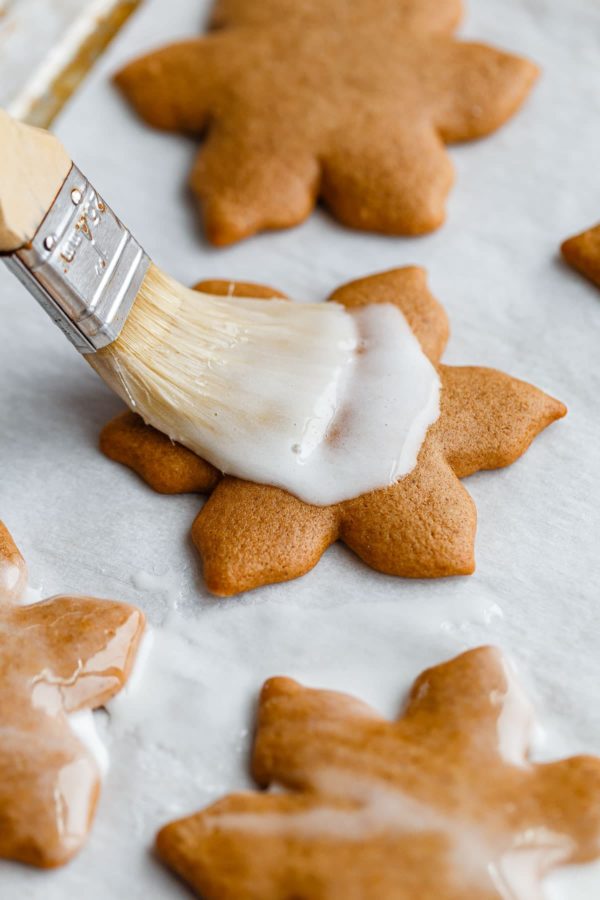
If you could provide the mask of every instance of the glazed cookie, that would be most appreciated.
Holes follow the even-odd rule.
[[[580,272],[600,288],[600,224],[562,242],[561,249],[562,255],[569,265]]]
[[[121,603],[84,597],[60,596],[31,605],[19,605],[18,596],[26,584],[26,565],[5,527],[0,522],[0,857],[42,867],[64,865],[82,847],[92,822],[100,788],[100,774],[96,760],[77,736],[71,715],[98,708],[121,690],[130,674],[144,626],[144,617],[138,609]]]
[[[477,139],[498,129],[521,105],[538,73],[533,63],[482,44],[458,41],[453,35],[461,16],[461,0],[219,0],[215,7],[212,33],[202,38],[172,45],[131,63],[115,77],[118,86],[148,124],[163,129],[206,136],[190,184],[202,206],[207,236],[216,245],[226,245],[265,229],[289,227],[307,218],[319,196],[344,225],[389,234],[415,235],[431,231],[444,222],[446,197],[453,181],[453,170],[443,144]]]
[[[280,900],[284,897],[377,900],[413,900],[433,897],[443,900],[491,900],[522,895],[523,885],[536,897],[542,875],[556,866],[589,861],[600,856],[600,759],[582,756],[536,766],[527,759],[533,711],[498,649],[483,646],[425,672],[414,683],[401,719],[390,723],[365,704],[345,694],[308,689],[287,678],[276,678],[266,682],[261,695],[251,771],[258,785],[270,792],[230,795],[197,814],[167,825],[157,834],[157,854],[205,900]]]
[[[391,486],[333,506],[311,506],[281,489],[224,476],[128,412],[111,422],[101,433],[101,448],[107,456],[136,470],[154,489],[172,494],[194,490],[212,494],[194,523],[192,537],[203,561],[206,584],[211,592],[224,597],[270,583],[297,578],[313,567],[330,544],[340,539],[373,569],[392,575],[423,578],[473,573],[476,507],[459,479],[478,471],[503,467],[515,461],[542,429],[565,414],[565,406],[534,387],[495,370],[478,367],[448,367],[439,363],[448,335],[446,314],[427,289],[425,272],[413,266],[372,276],[340,287],[330,298],[350,308],[381,302],[393,303],[402,311],[427,356],[438,368],[442,384],[441,418],[428,430],[415,470]],[[227,281],[198,284],[198,289],[226,295],[237,288]],[[251,288],[255,296],[275,296],[269,288]],[[237,293],[249,294],[246,284]]]

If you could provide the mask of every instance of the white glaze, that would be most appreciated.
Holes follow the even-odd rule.
[[[110,760],[108,751],[105,745],[99,737],[95,722],[93,710],[84,709],[68,715],[67,717],[70,727],[80,741],[88,750],[96,761],[101,776],[105,777],[109,767]]]
[[[85,835],[89,827],[90,815],[89,793],[80,790],[81,785],[89,782],[90,770],[93,764],[88,757],[78,757],[68,764],[63,766],[57,774],[57,778],[54,788],[54,794],[56,814],[56,825],[62,839],[68,842],[72,838],[78,843],[81,835]]]
[[[142,570],[140,570],[132,575],[131,580],[135,588],[144,592],[149,592],[162,595],[171,609],[176,609],[178,605],[178,601],[182,585],[181,577],[176,571],[167,569],[163,574],[159,575]]]
[[[333,504],[390,484],[413,470],[427,430],[439,415],[440,380],[400,311],[390,304],[379,304],[349,312],[337,304],[297,304],[284,301],[218,297],[187,290],[153,268],[117,343],[89,360],[98,371],[145,420],[224,471],[254,482],[276,485],[315,505]]]
[[[331,838],[352,842],[375,838],[381,832],[404,834],[431,831],[451,833],[453,822],[436,810],[384,782],[358,773],[329,769],[320,769],[312,773],[311,785],[323,798],[322,804],[300,812],[221,813],[206,817],[207,824],[223,829],[250,831],[256,834],[284,834],[305,839]],[[353,807],[339,808],[328,802],[327,797],[355,803]],[[281,789],[276,785],[272,793],[280,793]],[[469,840],[471,852],[476,844]]]
[[[152,653],[155,639],[155,633],[147,624],[139,644],[134,665],[127,682],[121,690],[104,705],[112,721],[120,717],[126,719],[130,709],[140,707],[140,700],[144,695],[143,687],[149,659]]]
[[[42,586],[35,586],[28,582],[25,587],[21,595],[16,601],[22,605],[31,605],[40,602],[44,599]]]
[[[584,900],[595,900],[598,896],[598,886],[600,882],[600,860],[590,863],[565,867],[552,872],[546,879],[544,885],[544,900]]]
[[[512,844],[506,845],[502,835],[438,810],[391,786],[384,781],[341,770],[323,769],[314,772],[310,782],[323,799],[320,805],[296,812],[224,813],[205,816],[206,825],[220,830],[245,831],[260,835],[284,835],[303,840],[334,839],[340,841],[360,843],[377,838],[380,833],[403,835],[433,832],[445,837],[451,871],[458,884],[471,887],[477,885],[490,887],[490,881],[504,900],[542,900],[540,882],[546,870],[568,858],[573,845],[569,838],[541,827],[518,833]],[[356,804],[346,808],[336,807],[331,801],[336,798]],[[278,785],[274,785],[270,793],[282,793]]]
[[[7,560],[0,560],[0,597],[4,595],[10,598],[14,591],[18,588],[20,580],[23,576],[23,570],[19,566],[15,565]]]
[[[135,659],[128,680],[121,690],[104,705],[111,718],[115,716],[121,716],[126,719],[128,710],[141,689],[145,671],[152,647],[154,638],[153,632],[147,625],[138,646]],[[85,709],[67,715],[70,727],[79,739],[86,747],[94,758],[98,766],[101,776],[105,777],[110,764],[110,757],[109,750],[100,737],[96,725],[96,711]]]
[[[96,726],[95,711],[88,709],[82,709],[67,715],[68,724],[75,735],[88,750],[96,762],[101,778],[105,777],[110,764],[110,755],[108,749],[100,737]],[[147,625],[141,638],[130,675],[122,690],[106,703],[106,709],[111,711],[124,694],[124,699],[138,690],[153,642],[153,633]],[[61,706],[60,699],[51,685],[48,687],[48,674],[34,686],[33,703],[51,712],[57,713]],[[22,605],[32,605],[42,601],[42,588],[27,584],[22,594],[16,601]],[[91,668],[99,663],[97,657],[89,663]]]
[[[542,892],[541,881],[545,873],[568,858],[571,846],[569,838],[539,827],[526,836],[521,845],[518,844],[502,855],[498,861],[488,868],[493,883],[503,900],[541,900],[546,895]]]
[[[528,764],[527,758],[533,735],[535,719],[533,706],[518,680],[512,664],[505,656],[502,661],[507,681],[506,691],[500,692],[493,692],[491,700],[501,707],[497,723],[497,731],[498,749],[504,760],[512,765],[523,766]]]
[[[106,703],[106,709],[110,718],[110,730],[113,735],[120,735],[130,731],[135,731],[140,727],[150,730],[153,737],[156,730],[161,728],[161,720],[170,705],[177,702],[165,684],[165,672],[177,661],[177,666],[181,667],[186,661],[186,671],[193,667],[193,660],[188,662],[187,644],[183,642],[176,642],[168,631],[161,629],[151,629],[147,627],[139,646],[134,669],[128,682],[123,689]],[[194,682],[191,674],[185,685],[185,691],[192,691]],[[173,730],[177,727],[173,721]],[[153,660],[149,666],[150,656]]]

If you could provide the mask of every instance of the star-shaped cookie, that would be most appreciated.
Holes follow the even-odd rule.
[[[547,764],[532,764],[527,757],[533,713],[511,670],[497,649],[483,646],[424,672],[414,683],[402,718],[392,723],[349,695],[305,688],[286,677],[268,680],[261,693],[252,769],[257,784],[270,792],[231,794],[198,814],[166,825],[157,836],[158,855],[205,900],[282,900],[286,898],[381,900],[496,900],[538,895],[540,879],[550,868],[600,857],[600,758],[580,756]]]
[[[333,506],[314,507],[277,488],[221,476],[217,470],[127,412],[109,424],[101,434],[101,448],[107,456],[134,469],[156,490],[168,493],[195,491],[212,494],[193,524],[192,537],[203,561],[205,581],[210,592],[225,597],[266,584],[294,579],[312,569],[328,546],[340,539],[373,569],[392,575],[423,578],[473,573],[476,507],[459,479],[484,469],[497,469],[515,462],[541,430],[566,413],[565,406],[534,387],[491,368],[442,366],[439,362],[448,336],[447,315],[427,289],[425,271],[412,266],[368,277],[341,287],[330,298],[350,308],[378,302],[394,303],[403,313],[429,359],[438,366],[442,384],[441,416],[428,432],[415,469],[394,485]],[[209,293],[269,297],[277,293],[269,289],[212,281],[196,286]]]
[[[98,708],[122,689],[130,674],[144,626],[144,617],[138,609],[121,603],[84,597],[59,596],[31,605],[19,605],[18,599],[26,583],[26,565],[5,526],[0,522],[0,857],[43,867],[63,865],[81,848],[91,825],[100,788],[100,774],[94,758],[69,725],[68,714]]]
[[[581,273],[600,288],[600,223],[594,227],[564,241],[560,249],[566,262]]]
[[[146,122],[158,128],[206,136],[191,178],[192,188],[201,203],[208,239],[223,246],[265,229],[289,227],[305,220],[320,197],[338,219],[347,226],[391,234],[416,235],[436,229],[444,220],[446,199],[454,175],[444,144],[477,139],[499,128],[520,106],[538,73],[533,63],[482,44],[458,41],[453,35],[461,16],[461,0],[218,0],[214,14],[214,30],[206,36],[167,47],[131,63],[115,77],[118,85]]]

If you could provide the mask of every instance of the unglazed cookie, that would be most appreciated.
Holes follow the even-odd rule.
[[[572,267],[580,272],[600,288],[600,224],[562,242],[561,251],[564,258]]]
[[[192,490],[212,494],[193,524],[192,537],[202,559],[207,587],[215,595],[228,596],[270,583],[296,578],[313,567],[330,544],[340,539],[371,567],[386,574],[422,578],[473,573],[476,507],[459,479],[478,471],[503,467],[515,461],[542,429],[565,414],[565,406],[534,387],[490,368],[441,366],[440,360],[448,335],[447,315],[427,289],[425,272],[413,266],[376,275],[343,286],[329,298],[348,307],[384,302],[394,303],[402,311],[429,359],[438,367],[442,385],[441,416],[427,433],[415,470],[391,486],[333,506],[310,506],[281,489],[221,476],[217,471],[128,412],[111,422],[101,433],[101,448],[107,456],[134,469],[156,490],[175,494]],[[199,289],[226,295],[236,290],[235,284],[215,281],[198,285]],[[271,289],[253,287],[254,296],[275,296]],[[240,289],[247,296],[247,284]]]
[[[92,822],[100,788],[100,775],[96,761],[69,724],[68,714],[98,708],[121,690],[130,674],[144,626],[144,618],[140,610],[122,603],[85,597],[60,596],[32,605],[18,605],[18,595],[26,584],[26,566],[5,526],[0,522],[0,857],[42,867],[62,866],[82,847]]]
[[[480,138],[501,126],[523,102],[538,72],[531,62],[478,43],[459,42],[452,36],[461,16],[461,0],[218,0],[214,13],[214,32],[202,38],[172,45],[131,63],[115,77],[118,85],[143,118],[157,128],[206,136],[190,183],[201,204],[208,238],[217,245],[228,244],[262,230],[293,226],[308,217],[319,196],[341,222],[351,227],[392,234],[416,235],[436,229],[445,217],[445,202],[454,174],[443,144]]]
[[[287,678],[267,681],[261,694],[252,766],[255,782],[270,792],[230,795],[197,814],[166,825],[157,836],[158,855],[205,900],[282,900],[288,898],[379,900],[494,900],[511,897],[538,896],[540,878],[559,865],[589,861],[600,856],[600,758],[582,756],[536,766],[527,759],[533,711],[498,649],[483,646],[424,672],[414,683],[402,718],[390,723],[365,704],[345,694],[308,689]]]

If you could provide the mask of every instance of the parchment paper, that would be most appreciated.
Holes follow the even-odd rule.
[[[101,34],[101,25],[117,7],[120,0],[25,0],[0,0],[0,105],[16,117],[37,124],[51,120],[44,118],[51,109],[56,109],[57,100],[49,106],[48,93],[61,88],[61,75],[69,65],[73,65],[82,47],[90,38]],[[71,70],[68,90],[82,78]],[[93,46],[88,43],[87,58],[93,60]],[[82,59],[79,68],[83,74],[89,66]]]
[[[79,859],[60,872],[42,873],[9,864],[0,864],[1,898],[47,900],[85,896],[88,900],[183,897],[188,893],[153,860],[149,850],[157,827],[249,782],[246,773],[255,698],[265,676],[287,673],[310,684],[351,690],[388,715],[397,714],[411,681],[422,668],[479,643],[497,643],[510,651],[535,699],[548,738],[540,753],[600,752],[600,635],[599,631],[600,441],[600,292],[557,260],[560,240],[600,219],[598,152],[600,137],[600,4],[584,0],[471,0],[462,33],[528,55],[542,65],[544,74],[522,112],[493,138],[451,150],[458,175],[445,228],[420,240],[390,239],[346,231],[321,211],[296,230],[259,237],[222,252],[203,243],[185,183],[195,151],[194,142],[145,129],[109,84],[108,75],[139,51],[199,31],[209,2],[147,0],[59,120],[58,131],[76,160],[161,266],[185,283],[216,276],[268,282],[300,299],[320,299],[345,280],[412,262],[428,267],[432,289],[449,311],[453,331],[446,361],[494,366],[531,381],[569,404],[569,416],[540,436],[522,460],[505,471],[482,474],[467,481],[478,507],[477,574],[469,578],[413,583],[374,574],[342,547],[333,548],[306,578],[221,602],[207,595],[188,532],[202,501],[196,497],[161,497],[97,451],[98,430],[122,408],[8,273],[0,272],[0,512],[31,563],[33,582],[42,582],[47,595],[66,590],[131,600],[145,608],[156,637],[139,690],[96,719],[112,758],[93,832]],[[587,900],[600,895],[600,866],[552,876],[546,896]]]

